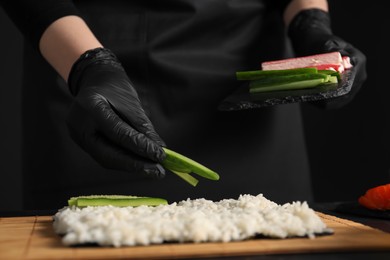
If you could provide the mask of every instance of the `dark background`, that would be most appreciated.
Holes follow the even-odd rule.
[[[389,74],[387,63],[390,59],[388,35],[390,22],[390,17],[379,1],[370,2],[346,0],[340,1],[329,1],[332,15],[332,26],[334,33],[348,41],[360,49],[367,57],[367,68],[368,78],[360,92],[351,104],[339,110],[331,111],[323,111],[304,105],[303,111],[307,141],[317,201],[354,200],[370,187],[390,182],[389,170],[390,166],[390,124],[390,104],[389,100],[390,92],[390,84],[386,79]]]
[[[378,0],[374,2],[346,0],[340,1],[329,1],[332,18],[332,24],[334,33],[350,42],[361,50],[367,57],[368,78],[360,92],[352,103],[341,109],[329,111],[325,111],[306,104],[302,105],[308,148],[313,176],[313,185],[317,201],[333,201],[354,200],[370,187],[390,182],[389,168],[390,124],[390,103],[387,99],[390,95],[389,67],[387,63],[390,59],[388,37],[390,18],[385,7]],[[0,8],[0,48],[2,60],[0,66],[0,209],[9,211],[21,209],[21,181],[21,134],[22,124],[20,114],[20,88],[22,72],[22,59],[23,37]]]

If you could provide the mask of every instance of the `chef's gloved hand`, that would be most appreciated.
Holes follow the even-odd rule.
[[[349,103],[360,89],[367,77],[366,68],[366,56],[351,44],[345,41],[332,33],[331,26],[331,20],[328,13],[319,9],[308,9],[300,12],[294,17],[288,28],[288,36],[290,37],[293,48],[295,52],[296,56],[302,56],[335,51],[339,51],[342,56],[349,56],[353,67],[352,69],[356,72],[355,78],[350,92],[345,95],[331,99],[313,102],[314,104],[327,109],[333,109],[341,107]]]
[[[146,115],[142,107],[137,93],[118,59],[110,50],[103,48],[98,48],[86,52],[75,62],[69,76],[68,83],[71,92],[75,99],[67,119],[67,123],[72,139],[104,167],[111,169],[122,170],[134,173],[143,173],[149,176],[160,178],[165,176],[165,171],[160,164],[166,156],[163,150],[164,143],[155,131],[151,122]]]

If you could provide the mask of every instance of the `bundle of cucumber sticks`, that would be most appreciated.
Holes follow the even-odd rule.
[[[252,93],[269,92],[274,91],[293,90],[311,88],[326,84],[337,84],[340,79],[340,73],[333,70],[319,70],[316,68],[295,68],[297,69],[275,70],[264,70],[244,71],[236,72],[236,80],[249,81],[249,92]]]

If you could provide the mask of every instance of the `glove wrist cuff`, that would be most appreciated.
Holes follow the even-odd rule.
[[[305,34],[312,33],[318,33],[330,35],[332,34],[331,25],[331,21],[329,13],[323,10],[314,8],[312,9],[308,9],[300,11],[293,19],[289,25],[287,31],[288,35],[293,41],[295,40],[299,41]]]
[[[287,33],[292,45],[295,54],[299,56],[303,56],[325,51],[323,49],[324,44],[333,34],[331,28],[331,21],[329,13],[321,9],[312,8],[300,11],[293,19],[289,25],[287,29]]]
[[[118,68],[123,69],[121,64],[114,53],[110,50],[106,48],[101,47],[97,48],[91,49],[85,52],[77,59],[73,65],[69,74],[68,81],[69,88],[72,95],[76,96],[79,90],[79,84],[81,77],[88,67],[95,64],[109,64]]]

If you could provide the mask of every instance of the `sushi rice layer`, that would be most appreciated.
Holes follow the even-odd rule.
[[[216,202],[204,199],[189,199],[166,205],[155,206],[121,207],[106,206],[78,208],[74,206],[61,208],[53,217],[53,226],[56,233],[63,236],[62,240],[65,245],[77,245],[94,243],[103,246],[116,246],[114,247],[159,244],[165,242],[224,242],[244,240],[260,235],[275,238],[302,237],[315,238],[316,234],[332,232],[307,203],[298,201],[281,205],[275,203],[267,199],[261,194],[256,196],[245,194],[236,199],[226,199]]]

